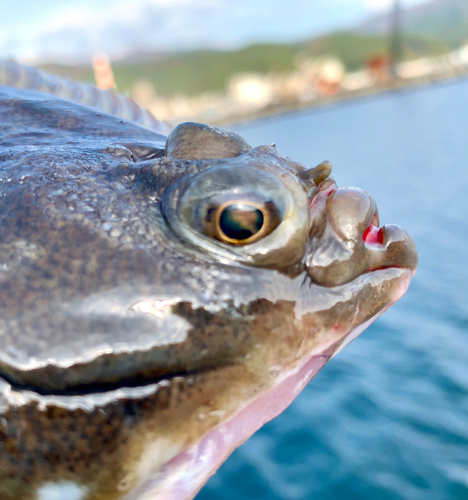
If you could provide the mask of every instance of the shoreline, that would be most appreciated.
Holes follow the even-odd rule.
[[[396,78],[387,80],[382,83],[359,89],[346,91],[341,91],[333,95],[316,98],[306,101],[273,104],[261,109],[237,115],[230,115],[217,120],[212,121],[213,125],[225,127],[228,126],[236,126],[260,120],[288,114],[303,110],[313,109],[344,102],[350,102],[374,96],[390,93],[396,91],[434,84],[448,82],[455,80],[468,78],[468,66],[462,65],[444,69],[445,70],[408,78]]]

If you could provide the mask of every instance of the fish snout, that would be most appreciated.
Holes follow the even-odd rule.
[[[369,256],[369,261],[371,266],[371,270],[388,267],[399,267],[411,269],[413,276],[417,270],[418,259],[416,247],[414,241],[405,230],[396,225],[390,224],[384,226],[380,229],[372,227],[370,231],[364,233],[363,238],[364,243]],[[378,233],[377,242],[368,240],[368,234],[377,229]]]
[[[392,224],[379,227],[379,214],[373,198],[366,191],[352,187],[346,187],[327,192],[326,201],[321,203],[311,202],[311,226],[309,247],[306,259],[306,265],[310,276],[316,283],[326,286],[335,286],[344,284],[363,274],[380,269],[392,267],[407,268],[414,274],[418,261],[415,243],[405,230]]]
[[[364,232],[374,217],[377,213],[375,202],[365,191],[357,188],[338,188],[328,200],[327,206],[331,223],[338,236],[345,241],[352,241],[357,242],[362,236]],[[378,223],[378,214],[377,216],[377,225]]]

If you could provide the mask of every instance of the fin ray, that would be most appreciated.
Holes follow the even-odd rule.
[[[21,65],[12,60],[0,61],[0,85],[27,90],[32,90],[45,93],[80,104],[88,106],[100,111],[116,116],[165,135],[169,134],[172,128],[167,122],[158,120],[148,111],[136,104],[134,100],[129,97],[118,93],[111,89],[107,90],[101,90],[89,84],[76,83],[70,80],[49,74],[33,67]]]

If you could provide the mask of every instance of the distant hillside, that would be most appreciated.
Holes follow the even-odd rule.
[[[343,61],[348,71],[354,71],[364,66],[369,58],[375,55],[388,53],[388,41],[386,36],[376,35],[367,35],[350,32],[338,32],[302,43],[294,44],[258,44],[234,51],[218,51],[208,50],[166,55],[156,54],[153,61],[149,55],[137,57],[135,62],[131,61],[114,62],[113,67],[118,89],[123,92],[130,90],[133,81],[138,78],[148,78],[154,85],[159,95],[166,96],[181,93],[188,95],[194,95],[209,91],[220,91],[224,89],[229,77],[238,72],[282,73],[292,71],[295,66],[295,61],[298,55],[313,57],[336,55]],[[404,57],[408,59],[447,52],[450,48],[447,43],[416,36],[406,38]],[[41,66],[48,71],[80,81],[90,82],[94,80],[91,65],[70,67],[50,64]]]
[[[210,50],[203,50],[169,55],[165,58],[158,57],[154,62],[148,55],[143,61],[133,62],[126,61],[113,63],[115,78],[120,91],[129,91],[133,81],[137,78],[145,77],[152,81],[160,95],[170,95],[176,93],[183,93],[189,95],[194,95],[207,91],[224,89],[226,81],[232,74],[240,71],[266,73],[270,71],[287,72],[292,70],[294,57],[302,48],[302,44],[281,45],[277,44],[257,44],[235,51],[225,52]],[[53,64],[41,66],[47,71],[81,81],[92,82],[93,78],[91,66],[80,66],[70,67]]]
[[[468,0],[432,0],[428,2],[405,10],[402,19],[403,30],[405,34],[417,35],[430,38],[438,39],[448,44],[452,47],[456,47],[468,42]],[[390,21],[389,14],[384,14],[371,19],[359,26],[356,31],[359,33],[382,35],[388,32]]]
[[[371,35],[361,34],[349,31],[344,31],[317,38],[306,44],[304,48],[307,53],[314,57],[322,55],[326,55],[333,54],[339,57],[345,64],[348,71],[354,71],[365,66],[367,60],[373,56],[378,55],[389,55],[389,41],[387,36],[379,35]],[[433,55],[439,55],[447,52],[451,49],[448,44],[440,40],[419,36],[405,36],[403,58],[407,60]]]

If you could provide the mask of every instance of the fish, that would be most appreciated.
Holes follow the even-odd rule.
[[[405,293],[418,266],[415,242],[397,225],[380,226],[377,205],[368,193],[355,187],[337,187],[329,161],[308,168],[279,153],[274,145],[252,146],[236,133],[210,125],[187,121],[172,129],[124,96],[67,81],[6,60],[0,63],[0,499],[5,500],[191,500],[233,450],[288,406],[318,371]]]

